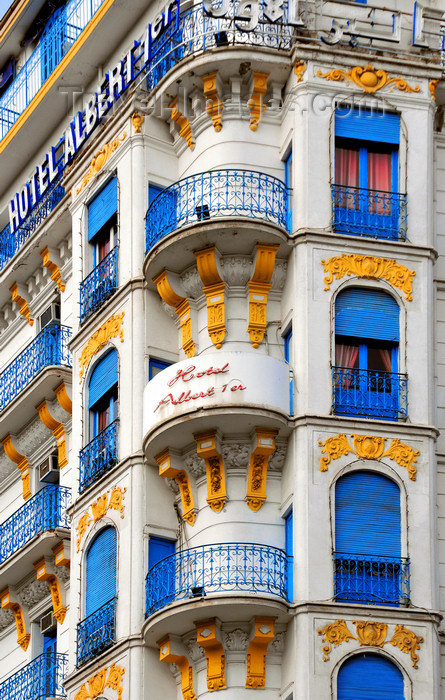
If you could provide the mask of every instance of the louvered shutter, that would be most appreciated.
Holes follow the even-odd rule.
[[[90,241],[107,222],[117,211],[118,204],[117,189],[117,178],[113,177],[102,189],[90,203],[88,207],[88,240]]]
[[[103,529],[92,542],[87,553],[86,562],[86,598],[85,615],[86,617],[100,608],[106,603],[116,596],[116,565],[117,561],[116,550],[116,532],[115,528],[110,526]]]
[[[382,656],[367,653],[353,656],[342,665],[338,674],[337,683],[337,700],[405,700],[403,675],[393,662]]]
[[[394,298],[382,291],[364,288],[350,288],[340,293],[337,297],[335,305],[335,329],[336,335],[399,342],[399,307]]]
[[[337,553],[394,557],[401,557],[400,493],[398,487],[394,482],[380,474],[369,472],[354,472],[341,477],[337,482],[335,492],[335,549]]]
[[[360,109],[337,109],[335,116],[335,137],[344,137],[368,141],[376,141],[382,143],[386,143],[399,144],[400,136],[400,118],[398,114],[390,113],[386,113]]]
[[[163,559],[175,553],[176,545],[176,541],[155,537],[150,537],[149,542],[149,564],[148,566],[149,570],[156,564]]]
[[[111,350],[98,362],[91,375],[89,382],[88,408],[91,409],[94,404],[110,389],[118,382],[118,354],[116,350]]]

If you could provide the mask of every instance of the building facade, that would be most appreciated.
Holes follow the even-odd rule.
[[[445,373],[445,245],[442,229],[445,214],[444,33],[442,4],[395,3],[277,0],[150,3],[139,0],[15,0],[0,22],[0,562],[0,699],[203,700],[211,696],[242,700],[257,695],[268,700],[427,700],[445,698],[445,529]]]

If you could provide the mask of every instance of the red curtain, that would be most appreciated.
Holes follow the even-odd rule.
[[[379,214],[390,214],[390,198],[386,193],[391,191],[391,153],[378,153],[368,152],[368,188],[377,191],[371,200],[371,212]]]
[[[392,370],[391,354],[391,350],[389,349],[379,349],[379,352],[381,356],[382,361],[386,371],[391,372]]]
[[[336,366],[340,367],[353,368],[356,362],[359,350],[358,346],[350,346],[342,344],[336,344]]]
[[[353,190],[359,187],[359,153],[358,149],[349,149],[337,147],[335,161],[335,183],[350,188],[347,192],[341,190],[338,196],[337,206],[350,209],[358,209],[359,203],[357,193]]]

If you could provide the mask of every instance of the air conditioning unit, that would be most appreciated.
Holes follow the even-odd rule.
[[[52,323],[60,323],[60,302],[54,302],[40,315],[39,320],[39,329],[41,330],[48,325]]]
[[[54,454],[48,456],[44,462],[39,466],[39,473],[40,481],[52,483],[57,483],[59,479],[59,475],[58,456]]]
[[[50,611],[41,617],[40,622],[40,630],[41,634],[46,634],[54,630],[56,626],[56,621],[53,615],[52,611]]]

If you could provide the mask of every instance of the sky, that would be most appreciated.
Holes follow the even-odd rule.
[[[0,0],[0,18],[3,17],[3,16],[10,5],[12,0]]]

